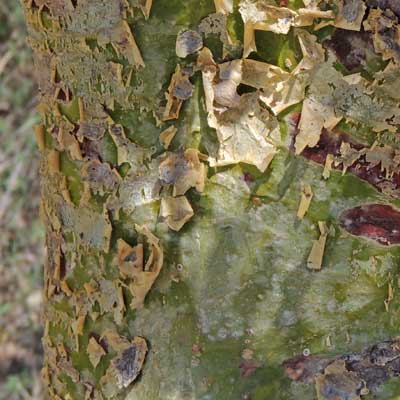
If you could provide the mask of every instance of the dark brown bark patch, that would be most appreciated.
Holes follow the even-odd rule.
[[[339,162],[341,154],[341,149],[342,143],[349,144],[350,148],[360,152],[360,157],[351,164],[346,166],[346,171],[369,183],[373,186],[380,192],[393,196],[397,195],[400,187],[400,173],[396,172],[388,174],[383,170],[380,164],[373,165],[366,160],[365,153],[370,149],[362,144],[355,141],[347,134],[338,130],[329,131],[323,128],[319,142],[315,147],[308,147],[300,154],[305,158],[321,165],[325,165],[326,159],[329,154],[335,158],[332,168],[338,170],[344,170],[343,164]],[[294,114],[293,119],[294,138],[298,133],[297,124],[299,117]],[[291,149],[293,152],[293,145]]]
[[[374,49],[372,40],[372,36],[369,32],[361,31],[362,32],[340,29],[335,29],[330,40],[324,42],[325,47],[332,49],[341,63],[351,72],[363,66],[363,64],[366,60],[368,52],[374,52]]]
[[[389,205],[381,204],[369,204],[356,207],[345,211],[340,218],[340,223],[343,229],[356,236],[360,236],[371,239],[383,245],[391,245],[400,243],[400,212]]]
[[[296,382],[311,383],[315,382],[319,398],[324,399],[340,400],[360,398],[356,396],[363,396],[375,390],[389,379],[400,375],[400,343],[399,339],[378,342],[359,353],[352,353],[340,356],[332,357],[318,356],[320,355],[310,356],[299,355],[284,361],[283,365],[286,375],[292,380]]]

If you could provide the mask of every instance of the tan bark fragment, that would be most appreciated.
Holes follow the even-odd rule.
[[[257,52],[257,48],[255,40],[255,31],[254,26],[255,25],[250,22],[246,22],[244,27],[244,31],[243,48],[244,46],[243,54],[243,58],[247,58],[252,52]]]
[[[297,213],[297,217],[300,219],[303,219],[307,212],[310,206],[313,196],[313,192],[311,186],[308,184],[303,184],[302,187],[301,194],[301,198],[299,206]]]
[[[255,2],[245,0],[240,3],[239,10],[245,25],[249,23],[252,24],[255,30],[261,30],[273,32],[279,34],[288,34],[291,28],[294,27],[308,26],[312,25],[315,19],[330,19],[334,18],[334,14],[331,10],[323,11],[317,8],[301,8],[295,11],[285,7],[278,7],[259,0]]]
[[[34,127],[35,135],[38,147],[40,151],[44,151],[45,149],[45,129],[44,125],[39,124],[35,124]]]
[[[111,399],[117,392],[115,387],[120,390],[126,388],[133,382],[141,372],[148,348],[145,339],[138,337],[134,337],[133,340],[129,341],[123,338],[114,341],[114,343],[118,341],[120,345],[117,356],[112,361],[110,366],[107,371],[106,375],[102,377],[100,382],[103,387],[103,393]],[[114,333],[114,339],[116,336]]]
[[[132,247],[122,239],[118,239],[117,243],[118,253],[118,265],[122,276],[127,277],[135,277],[135,269],[143,269],[144,258],[143,247],[141,243],[136,246]]]
[[[77,319],[73,323],[72,328],[76,336],[79,336],[83,334],[83,331],[86,318],[86,314],[84,315],[79,315]]]
[[[175,72],[172,76],[170,84],[166,93],[165,94],[167,101],[163,116],[163,121],[173,120],[179,118],[179,114],[184,100],[186,100],[192,96],[193,90],[193,86],[190,81],[188,74],[183,71],[179,65],[177,65]]]
[[[333,154],[328,154],[325,161],[323,173],[322,175],[324,179],[328,179],[329,178],[331,173],[332,167],[334,161],[334,157]]]
[[[173,197],[163,198],[161,201],[160,216],[164,218],[167,224],[171,229],[175,231],[179,231],[184,225],[188,221],[193,217],[194,213],[192,208],[189,202],[185,196],[180,196],[178,197]]]
[[[121,20],[112,30],[105,32],[99,35],[98,39],[99,45],[103,46],[109,43],[113,46],[116,51],[128,60],[129,63],[137,67],[144,67],[145,65],[140,51],[137,45],[129,25],[126,20]]]
[[[168,153],[165,159],[159,164],[159,175],[162,182],[174,185],[173,196],[179,196],[185,194],[193,186],[198,192],[202,192],[204,188],[206,176],[206,167],[200,160],[200,153],[195,149],[187,149],[184,153],[180,152],[176,153]]]
[[[51,173],[61,172],[60,171],[60,155],[58,151],[54,150],[50,150],[48,154],[47,155],[47,160],[50,174]]]
[[[153,0],[141,0],[141,4],[140,7],[146,19],[148,19],[149,18],[152,6]]]
[[[338,12],[333,24],[335,27],[343,29],[356,31],[360,31],[363,19],[367,8],[364,0],[354,0],[350,1],[342,0],[338,0]]]
[[[318,221],[318,225],[320,232],[320,236],[318,240],[314,240],[311,251],[308,258],[307,263],[307,268],[314,270],[320,270],[322,266],[324,252],[327,238],[328,234],[328,229],[326,223],[323,221]]]
[[[216,11],[218,13],[228,14],[233,12],[233,0],[214,0]]]
[[[60,287],[63,292],[69,297],[72,296],[73,293],[68,284],[65,280],[62,280],[60,283]]]
[[[138,233],[146,238],[151,250],[150,255],[146,262],[144,268],[138,268],[134,269],[133,280],[129,285],[129,289],[133,296],[130,308],[135,309],[143,307],[145,298],[158,276],[163,265],[163,250],[159,243],[159,239],[151,233],[151,231],[145,226],[135,225],[135,228]]]
[[[99,363],[102,356],[106,354],[105,350],[103,348],[97,341],[94,337],[90,337],[88,345],[87,347],[87,351],[89,358],[89,359],[94,368],[96,368]]]
[[[168,148],[170,145],[177,132],[177,128],[173,125],[171,125],[171,126],[165,129],[160,135],[160,141],[165,149],[169,149]]]
[[[249,86],[262,90],[260,94],[260,99],[273,110],[274,114],[278,114],[287,108],[302,101],[305,95],[305,89],[307,82],[306,77],[295,73],[289,73],[278,67],[270,64],[254,60],[244,59],[243,66],[242,83]]]
[[[343,169],[343,175],[347,170],[347,169],[353,165],[363,154],[364,152],[356,149],[352,147],[349,143],[345,142],[341,142],[340,152],[340,156],[336,157],[334,161],[334,165],[337,166],[342,165]]]
[[[390,281],[389,279],[388,286],[388,292],[387,297],[384,301],[385,308],[386,312],[389,312],[389,309],[391,301],[394,299],[394,290],[391,279]]]

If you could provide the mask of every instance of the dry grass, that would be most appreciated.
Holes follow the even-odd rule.
[[[41,329],[40,320],[43,248],[43,229],[38,218],[39,192],[38,167],[38,157],[32,127],[38,118],[35,112],[35,87],[33,81],[33,68],[30,52],[26,43],[26,35],[21,8],[17,0],[0,0],[0,7],[0,399],[42,399],[39,375],[41,363]]]

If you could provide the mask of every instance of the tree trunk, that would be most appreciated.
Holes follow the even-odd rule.
[[[391,399],[400,389],[396,380],[380,385],[400,371],[393,363],[400,356],[398,342],[380,342],[378,348],[392,355],[375,362],[366,347],[399,334],[400,315],[398,306],[399,224],[398,199],[400,182],[398,128],[400,118],[397,38],[399,9],[394,1],[289,1],[167,0],[23,0],[39,87],[42,124],[34,128],[42,155],[42,213],[47,229],[48,258],[45,269],[44,345],[45,357],[43,377],[51,399],[253,399],[355,399],[379,389],[379,399]],[[360,368],[342,354],[358,352]],[[312,354],[324,354],[332,361],[322,363]],[[366,374],[367,370],[382,373],[379,379]]]

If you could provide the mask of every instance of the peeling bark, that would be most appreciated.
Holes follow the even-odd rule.
[[[299,1],[127,0],[23,0],[30,42],[34,51],[42,122],[34,129],[42,156],[42,213],[47,232],[47,262],[45,268],[44,344],[45,362],[42,375],[51,399],[133,399],[137,400],[216,399],[357,399],[378,388],[384,400],[399,392],[399,380],[387,380],[399,374],[396,336],[400,320],[398,311],[399,219],[397,210],[400,181],[399,19],[395,1]],[[316,382],[316,387],[294,384]]]

